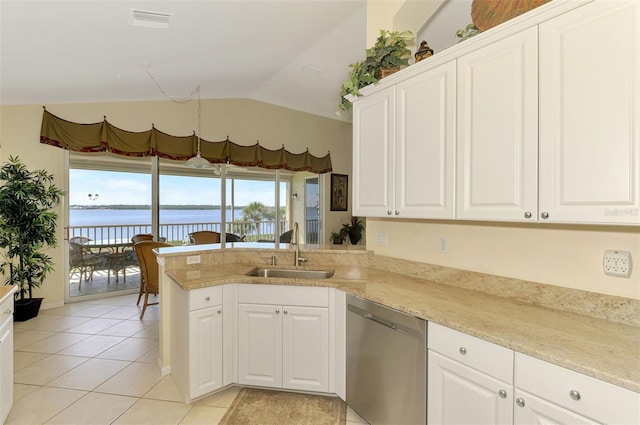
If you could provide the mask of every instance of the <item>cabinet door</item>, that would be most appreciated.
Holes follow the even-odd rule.
[[[514,412],[514,423],[518,425],[538,425],[542,424],[549,425],[597,425],[598,423],[556,405],[517,389],[515,391],[515,398],[516,406]]]
[[[394,86],[355,101],[353,107],[353,215],[380,217],[394,214],[395,209],[393,202],[393,162],[395,97]]]
[[[282,322],[281,307],[273,305],[238,304],[238,382],[241,384],[274,387],[282,388]]]
[[[611,2],[603,1],[594,2],[540,24],[540,215],[550,221],[561,222],[619,223],[640,224],[640,3],[636,0]]]
[[[513,411],[513,393],[512,386],[429,350],[428,359],[428,423],[445,425],[450,424],[473,424],[477,425],[496,424],[511,424]]]
[[[537,28],[534,27],[460,57],[457,62],[457,178],[456,217],[462,219],[521,221],[535,221],[537,214],[538,120],[538,69]]]
[[[8,415],[13,403],[13,324],[10,319],[4,326],[0,327],[0,423],[3,423]]]
[[[328,392],[329,370],[329,349],[328,308],[300,307],[283,307],[283,387],[289,389],[322,392]]]
[[[222,338],[223,333],[222,306],[216,306],[209,308],[190,312],[190,352],[189,356],[190,384],[190,398],[195,398],[222,387],[222,349],[223,345]]]
[[[454,202],[455,109],[455,60],[400,83],[396,87],[396,136],[395,173],[396,177],[395,198],[396,209],[402,218],[451,218],[455,217]]]

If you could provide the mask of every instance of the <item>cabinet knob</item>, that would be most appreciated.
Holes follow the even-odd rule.
[[[525,405],[525,400],[522,398],[517,398],[516,401],[516,405],[519,407],[524,407]]]
[[[532,217],[532,213],[528,211],[527,210],[524,214],[524,217],[528,219]]]
[[[392,211],[390,210],[388,210],[387,213],[387,215],[390,215],[388,216],[392,215]]]
[[[210,301],[210,296],[206,296],[205,299],[206,301]]]
[[[400,213],[397,209],[395,212],[396,217],[397,216],[401,214]]]
[[[468,350],[464,347],[460,347],[459,349],[459,353],[463,355],[466,355],[467,351]]]
[[[569,396],[574,400],[577,401],[581,399],[581,397],[580,393],[576,390],[572,390],[569,392]]]
[[[222,309],[218,309],[217,312],[219,314],[223,313],[222,312]]]
[[[6,314],[11,314],[13,313],[11,309],[10,308],[8,309],[3,313]]]
[[[289,313],[287,312],[289,311],[285,310],[283,312],[285,315]]]
[[[548,219],[549,217],[549,213],[547,212],[542,212],[541,214],[541,218],[544,219]]]
[[[276,314],[279,314],[280,312],[279,308],[278,310],[277,308],[275,311]]]
[[[498,394],[500,398],[505,399],[507,398],[507,391],[503,389],[502,389],[498,391]]]

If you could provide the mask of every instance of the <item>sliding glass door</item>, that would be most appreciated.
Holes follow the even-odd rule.
[[[221,165],[205,169],[192,169],[179,162],[155,158],[131,158],[105,154],[91,154],[69,153],[67,238],[69,269],[67,285],[67,301],[126,291],[136,292],[140,284],[140,272],[130,239],[137,234],[148,234],[173,245],[182,245],[190,242],[188,235],[194,231],[207,230],[221,233],[221,243],[291,243],[293,224],[299,222],[301,243],[317,243],[317,184],[305,179],[314,174]],[[316,205],[315,209],[309,207],[309,202]]]

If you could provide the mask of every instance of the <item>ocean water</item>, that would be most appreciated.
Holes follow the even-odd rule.
[[[69,212],[69,220],[70,226],[89,226],[112,225],[139,225],[151,223],[151,210],[101,209],[71,209]],[[212,222],[219,223],[221,220],[221,210],[160,210],[160,224],[167,224],[194,223],[207,223]],[[242,219],[242,211],[236,210],[234,215],[236,220]]]

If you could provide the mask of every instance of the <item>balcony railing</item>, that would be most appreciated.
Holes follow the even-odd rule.
[[[83,236],[95,240],[130,240],[135,234],[148,234],[153,233],[151,224],[125,224],[117,225],[69,226],[69,238]],[[274,233],[275,221],[262,221],[257,223],[239,222],[226,223],[226,233],[231,233],[241,236],[245,236],[245,241],[249,242],[256,241],[275,241],[276,237],[287,231],[290,227],[288,221],[280,221],[280,231]],[[176,245],[188,244],[188,234],[197,231],[206,230],[221,232],[221,222],[202,222],[200,223],[177,223],[161,224],[158,236],[165,239],[169,243]],[[318,244],[318,220],[307,220],[305,225],[306,235],[306,243]]]

